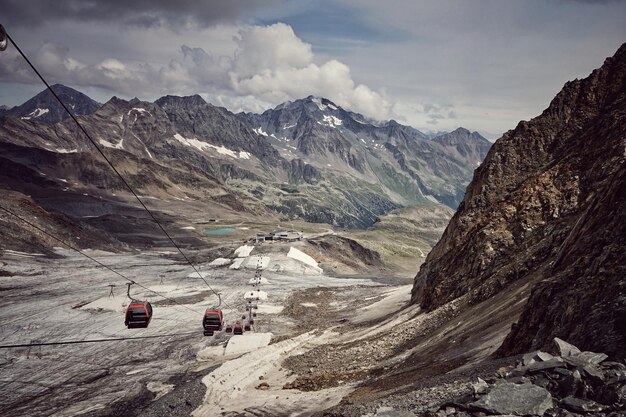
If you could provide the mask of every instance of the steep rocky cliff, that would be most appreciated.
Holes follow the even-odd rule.
[[[499,350],[498,354],[512,354],[546,346],[553,336],[557,336],[590,350],[603,351],[622,359],[626,354],[626,170],[624,163],[626,152],[626,44],[586,79],[568,82],[543,113],[530,121],[521,122],[495,143],[483,163],[476,171],[456,214],[415,278],[411,300],[429,311],[467,293],[470,302],[477,303],[507,289],[514,282],[529,285],[532,290],[522,314]]]

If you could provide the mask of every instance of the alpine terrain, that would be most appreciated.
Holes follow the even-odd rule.
[[[261,113],[238,113],[210,104],[201,95],[164,95],[153,102],[113,97],[101,105],[75,89],[56,84],[52,88],[78,119],[70,118],[47,90],[18,107],[0,109],[0,416],[186,416],[509,417],[622,417],[626,409],[626,44],[585,79],[568,82],[539,116],[520,123],[492,144],[478,133],[462,128],[428,135],[394,120],[376,121],[315,95],[280,104]],[[63,68],[85,76],[123,77],[129,67],[114,59],[91,67],[67,58]],[[239,31],[232,43],[252,42],[249,31],[281,33],[281,46],[304,48],[303,57],[313,56],[308,43],[289,44],[290,27],[285,24]],[[248,51],[242,45],[233,58],[220,57],[233,83]],[[183,46],[184,57],[206,66],[213,57]],[[185,64],[172,59],[166,74],[183,77]],[[306,72],[347,66],[337,62],[318,66],[306,60]],[[129,22],[159,22],[159,15],[131,15]],[[245,85],[274,72],[263,69]],[[451,106],[434,109],[454,118]],[[433,111],[431,123],[445,116]]]

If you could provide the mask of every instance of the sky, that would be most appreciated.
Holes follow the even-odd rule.
[[[313,95],[327,98],[345,108],[379,120],[393,119],[425,131],[447,131],[461,126],[482,132],[492,138],[541,113],[566,81],[587,76],[626,41],[626,1],[612,0],[386,0],[132,0],[0,0],[0,23],[49,82],[66,84],[103,103],[114,96],[152,101],[166,94],[184,95],[199,94],[209,102],[232,110],[260,112],[283,102]],[[12,46],[0,54],[0,105],[17,106],[42,90],[43,85]]]

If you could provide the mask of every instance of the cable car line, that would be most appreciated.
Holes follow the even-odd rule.
[[[179,336],[198,334],[197,330],[192,332],[158,335],[127,337],[95,339],[76,340],[52,342],[29,343],[23,344],[18,344],[0,345],[0,349],[5,349],[29,347],[43,346],[62,345],[93,343],[107,342],[131,340],[150,339],[155,338]]]
[[[8,39],[20,54],[57,100],[96,149],[133,195],[144,209],[150,216],[163,232],[178,251],[192,268],[215,295],[219,294],[210,285],[195,266],[176,243],[165,229],[143,202],[138,195],[126,180],[115,167],[110,160],[83,127],[75,116],[63,102],[57,94],[53,91],[48,83],[26,56],[8,33],[5,33]],[[231,311],[236,311],[226,303],[224,303]]]
[[[114,273],[124,279],[130,282],[134,282],[138,286],[148,291],[172,302],[197,314],[198,312],[187,306],[179,303],[175,300],[130,279],[119,272],[106,265],[77,248],[43,229],[8,209],[0,205],[0,209],[17,218],[32,227],[64,245],[96,263],[100,266]]]

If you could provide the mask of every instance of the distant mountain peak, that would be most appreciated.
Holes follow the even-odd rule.
[[[5,114],[17,117],[23,120],[28,120],[47,123],[57,123],[70,117],[65,110],[48,89],[45,89],[21,105],[6,111]],[[86,95],[70,87],[60,84],[55,84],[51,86],[52,90],[74,114],[80,116],[94,113],[101,105]]]
[[[168,107],[172,106],[179,107],[186,107],[204,105],[208,104],[200,95],[196,94],[195,95],[185,96],[166,95],[156,100],[154,103],[161,107]]]

